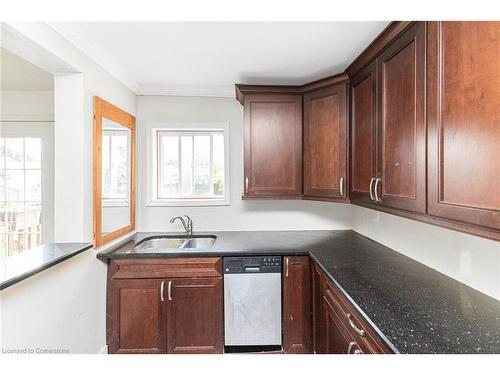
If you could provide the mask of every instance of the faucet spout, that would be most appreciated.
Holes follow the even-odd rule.
[[[193,225],[192,221],[190,217],[186,215],[183,216],[187,219],[186,220],[182,217],[181,216],[177,216],[170,219],[170,223],[174,223],[177,219],[178,220],[180,221],[184,228],[184,229],[189,236],[192,236]]]

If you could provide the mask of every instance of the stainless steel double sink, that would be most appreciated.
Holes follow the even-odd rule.
[[[146,238],[140,241],[135,247],[135,251],[142,252],[165,251],[177,251],[180,249],[190,250],[197,249],[209,249],[213,246],[217,238],[215,235],[195,235],[191,236],[183,235],[164,235],[162,236],[155,236]]]

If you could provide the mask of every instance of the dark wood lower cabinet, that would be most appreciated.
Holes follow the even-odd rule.
[[[109,353],[135,353],[150,354],[171,353],[182,354],[223,353],[223,298],[222,263],[220,257],[178,259],[170,258],[112,260],[108,268],[107,339]]]
[[[283,287],[283,351],[286,353],[312,353],[312,317],[311,294],[311,280],[310,261],[308,256],[290,256],[284,258]]]
[[[312,290],[314,311],[313,333],[314,343],[314,352],[320,354],[374,354],[393,353],[380,339],[373,329],[347,300],[340,291],[327,277],[317,264],[313,264],[313,286]]]
[[[108,289],[107,325],[108,349],[109,353],[144,354],[157,354],[166,352],[165,310],[160,295],[162,280],[154,279],[123,279],[121,280],[111,280]]]
[[[200,278],[186,279],[169,280],[170,290],[166,304],[167,318],[167,353],[179,354],[198,353],[223,353],[223,304],[222,300],[223,290],[222,279]]]

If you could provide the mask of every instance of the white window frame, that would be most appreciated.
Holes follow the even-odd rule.
[[[43,245],[54,241],[54,229],[55,225],[54,202],[54,123],[41,121],[32,122],[18,121],[20,122],[8,121],[0,121],[0,128],[2,137],[9,138],[14,138],[18,137],[27,138],[32,137],[41,138],[42,147],[41,164],[41,204],[42,216],[41,214],[42,229],[41,236]],[[1,254],[0,258],[7,259],[7,255],[3,253],[4,249],[0,249]]]
[[[151,122],[147,124],[147,132],[146,149],[151,151],[147,152],[147,166],[148,182],[147,186],[148,194],[148,201],[147,206],[176,206],[181,207],[204,206],[213,206],[230,205],[230,141],[229,122],[217,123],[165,123]],[[222,132],[224,139],[224,195],[219,198],[174,198],[170,199],[162,198],[158,198],[158,191],[157,193],[159,169],[158,168],[158,160],[159,152],[157,135],[162,132],[179,133],[211,132]]]

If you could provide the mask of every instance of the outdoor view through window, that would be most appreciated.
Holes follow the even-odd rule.
[[[224,131],[159,131],[157,135],[158,153],[158,176],[157,199],[221,199],[224,195]]]
[[[41,182],[41,137],[0,137],[0,249],[3,257],[10,256],[39,245],[42,243],[41,212],[42,195]]]

